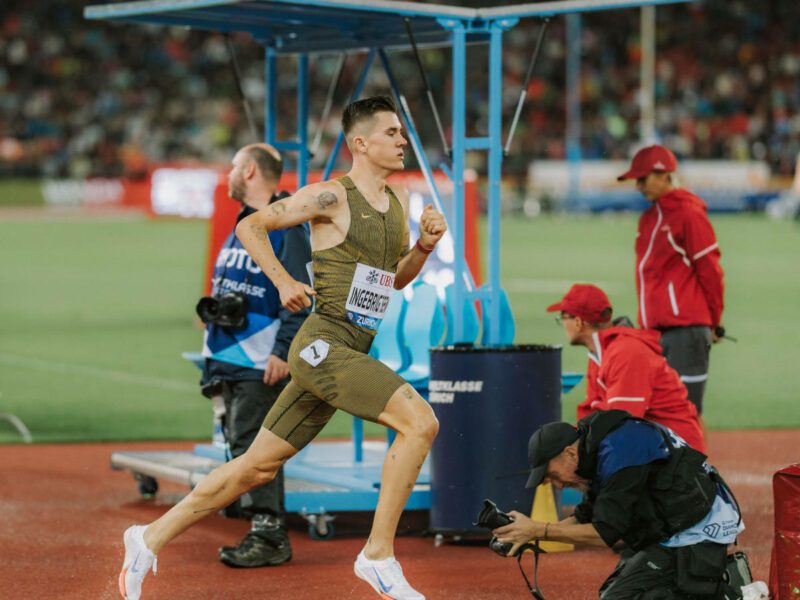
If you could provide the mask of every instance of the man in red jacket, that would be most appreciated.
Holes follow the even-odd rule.
[[[723,271],[720,265],[720,250],[703,200],[686,190],[675,186],[672,174],[677,169],[677,161],[673,153],[663,146],[653,145],[640,150],[634,157],[630,169],[618,177],[619,181],[635,179],[637,188],[652,205],[640,217],[636,242],[636,281],[639,306],[638,317],[641,328],[660,331],[660,341],[667,361],[679,373],[700,415],[708,371],[711,342],[719,342],[717,331],[721,324],[723,305]]]
[[[625,326],[614,326],[611,321],[612,307],[606,294],[597,286],[586,284],[574,284],[561,301],[546,308],[550,312],[560,312],[559,318],[571,345],[585,346],[589,351],[586,400],[577,407],[578,420],[596,411],[614,409],[625,410],[634,416],[653,421],[669,428],[693,448],[705,454],[706,448],[695,405],[687,397],[687,390],[675,370],[667,364],[658,341],[658,333]]]

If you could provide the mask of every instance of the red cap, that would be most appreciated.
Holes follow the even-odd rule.
[[[630,179],[638,179],[646,176],[653,171],[672,172],[676,170],[677,166],[677,160],[674,154],[669,149],[659,145],[654,145],[644,148],[638,151],[633,158],[630,169],[625,173],[617,177],[618,181]]]
[[[607,295],[599,287],[589,284],[574,284],[560,302],[553,304],[547,308],[548,312],[562,311],[581,318],[591,323],[607,322],[611,317],[610,313],[604,316],[602,312],[612,308]]]

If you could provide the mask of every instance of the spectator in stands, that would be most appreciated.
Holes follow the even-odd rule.
[[[657,334],[625,326],[616,326],[611,322],[612,308],[607,295],[597,286],[586,284],[574,284],[561,301],[548,307],[548,312],[558,312],[560,321],[571,345],[585,346],[589,351],[586,400],[577,407],[578,421],[594,412],[615,409],[625,410],[634,416],[650,420],[667,427],[698,451],[707,452],[695,406],[687,399],[687,391],[675,370],[668,365],[661,353]]]
[[[86,2],[5,0],[0,6],[0,175],[64,177],[116,176],[125,170],[124,146],[138,147],[152,162],[199,159],[222,162],[251,137],[238,102],[225,38],[220,33],[85,20],[81,14]],[[708,0],[702,3],[659,7],[656,58],[656,126],[660,135],[678,154],[701,158],[767,160],[775,174],[791,176],[800,144],[800,88],[795,84],[800,70],[800,51],[794,43],[800,33],[792,2],[748,3],[743,0]],[[640,85],[639,10],[618,10],[584,14],[581,43],[582,151],[584,158],[620,159],[639,138],[637,97]],[[513,156],[564,159],[565,36],[563,22],[554,19],[528,92],[530,101],[522,118]],[[505,87],[513,90],[523,79],[538,23],[531,18],[506,33]],[[411,53],[393,53],[391,61],[424,137],[435,130]],[[254,105],[263,99],[263,49],[246,34],[232,36],[242,66],[244,90]],[[450,64],[444,51],[428,50],[421,53],[436,97],[443,99],[449,84]],[[322,105],[335,60],[322,59],[311,63],[311,115]],[[474,93],[467,102],[469,135],[485,135],[486,105],[484,96]],[[471,89],[481,89],[487,72],[484,52],[469,52]],[[359,59],[350,59],[343,75],[337,99],[347,94],[358,76]],[[278,97],[280,114],[294,115],[296,107],[292,92]],[[337,134],[336,122],[318,123],[312,118],[310,128],[324,127],[327,141]],[[288,68],[280,74],[280,89],[292,90],[294,73]],[[278,136],[293,135],[292,118],[278,124]],[[473,167],[484,169],[483,156],[470,154]],[[507,168],[525,172],[524,161],[510,162]],[[319,152],[314,164],[325,164],[325,152]],[[384,84],[370,81],[365,93]],[[437,138],[423,139],[436,149]]]
[[[212,281],[214,296],[235,292],[246,299],[247,321],[238,328],[207,322],[203,353],[206,359],[203,377],[204,391],[208,395],[215,389],[223,395],[226,411],[223,428],[233,459],[244,454],[260,430],[267,413],[289,380],[287,358],[290,344],[308,314],[308,309],[293,313],[283,307],[276,288],[249,256],[232,230],[218,255]],[[284,481],[282,467],[274,480],[245,494],[225,510],[228,515],[252,518],[252,528],[237,547],[221,547],[220,560],[225,564],[234,567],[276,566],[290,560],[292,553],[285,522]],[[229,196],[243,205],[237,222],[281,197],[276,192],[282,169],[281,157],[273,147],[265,144],[254,144],[242,148],[234,157],[228,179]],[[306,265],[311,259],[309,233],[303,225],[270,232],[269,241],[284,268],[297,280],[310,283]]]
[[[718,342],[722,334],[723,290],[723,271],[720,265],[720,249],[703,200],[674,183],[673,174],[677,167],[677,161],[671,150],[655,144],[642,149],[634,156],[630,169],[617,178],[621,180],[635,179],[637,188],[652,205],[640,217],[635,247],[636,257],[636,282],[639,306],[639,324],[642,328],[660,332],[661,345],[668,363],[678,372],[698,413],[702,414],[704,392],[709,370],[710,344]]]

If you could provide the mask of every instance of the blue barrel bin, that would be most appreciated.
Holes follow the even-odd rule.
[[[561,346],[539,345],[518,345],[493,348],[466,346],[453,346],[431,349],[429,400],[440,423],[440,429],[431,452],[431,495],[430,528],[437,533],[460,535],[486,531],[473,526],[485,498],[491,499],[504,511],[516,510],[530,514],[534,490],[524,488],[527,480],[527,446],[530,435],[543,424],[561,419]]]

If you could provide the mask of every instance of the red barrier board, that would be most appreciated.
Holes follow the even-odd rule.
[[[774,508],[774,518],[775,528],[771,562],[769,587],[772,600],[795,600],[800,597],[800,462],[776,472],[773,478]]]

